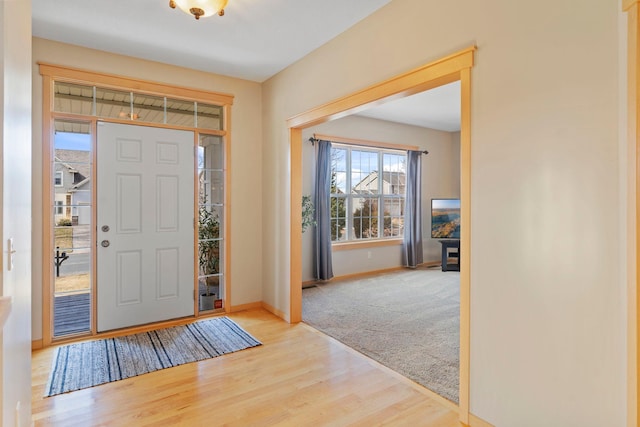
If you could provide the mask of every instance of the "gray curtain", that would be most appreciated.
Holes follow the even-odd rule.
[[[407,151],[406,187],[405,208],[404,215],[404,233],[402,257],[403,261],[403,265],[414,268],[423,262],[422,229],[421,188],[421,163],[422,151]]]
[[[331,169],[331,144],[329,141],[319,140],[316,143],[316,160],[315,201],[316,223],[314,239],[314,270],[315,278],[321,280],[328,280],[333,278],[331,244],[330,201]]]

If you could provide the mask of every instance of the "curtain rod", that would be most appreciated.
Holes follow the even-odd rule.
[[[347,145],[362,146],[366,146],[362,144],[357,144],[345,142],[338,142],[336,143]],[[312,145],[315,145],[315,142],[319,141],[320,139],[314,137],[310,137],[308,141],[312,143]],[[426,155],[430,153],[426,150],[422,151],[421,152],[421,153]],[[402,149],[389,148],[389,149],[393,149],[402,151],[406,151]],[[413,151],[415,150],[411,150],[409,151]],[[378,147],[373,147],[376,148]]]

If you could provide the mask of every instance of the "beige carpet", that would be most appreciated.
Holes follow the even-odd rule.
[[[452,401],[458,403],[459,362],[459,272],[442,272],[438,266],[430,269],[405,270],[354,280],[347,280],[317,285],[303,290],[303,320],[307,323],[390,368]]]

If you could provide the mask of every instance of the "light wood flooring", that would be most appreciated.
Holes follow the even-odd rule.
[[[261,346],[203,361],[180,366],[49,398],[42,398],[50,369],[53,347],[33,352],[32,396],[33,418],[35,426],[280,426],[373,426],[378,425],[439,427],[460,426],[454,405],[385,367],[304,324],[290,325],[262,309],[228,315],[261,342]]]

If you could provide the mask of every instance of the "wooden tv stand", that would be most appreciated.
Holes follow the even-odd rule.
[[[460,239],[447,239],[445,240],[439,240],[442,246],[442,271],[460,271]],[[449,263],[449,258],[456,258],[458,263]]]

